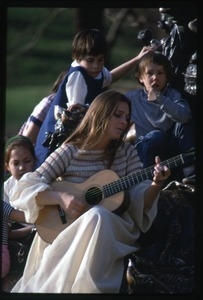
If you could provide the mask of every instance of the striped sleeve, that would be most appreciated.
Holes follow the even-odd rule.
[[[10,214],[13,209],[14,209],[10,204],[5,201],[3,201],[3,219],[5,220],[9,220]]]
[[[73,152],[73,149],[67,145],[62,145],[49,155],[49,156],[41,166],[35,171],[39,176],[43,176],[46,180],[48,184],[49,183],[55,180],[63,174],[64,174],[70,162],[71,158],[73,155],[72,150]]]

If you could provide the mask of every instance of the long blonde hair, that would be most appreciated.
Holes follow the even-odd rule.
[[[119,102],[124,102],[128,104],[129,110],[129,114],[131,117],[131,103],[129,99],[123,94],[117,91],[113,90],[107,90],[97,96],[91,104],[86,113],[82,121],[75,130],[63,143],[69,143],[77,146],[81,149],[86,149],[94,147],[100,144],[108,124],[111,117],[114,113],[117,107]],[[120,145],[124,142],[124,139],[131,125],[130,119],[129,117],[128,125],[126,129],[118,140],[113,140],[109,143],[108,147],[105,151],[103,158],[109,159],[109,166],[112,164],[116,151]]]

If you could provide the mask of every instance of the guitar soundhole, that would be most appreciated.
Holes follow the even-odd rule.
[[[85,195],[85,199],[88,204],[91,205],[96,205],[100,203],[102,199],[102,193],[101,189],[100,189],[96,187],[93,187],[89,189],[88,190]]]

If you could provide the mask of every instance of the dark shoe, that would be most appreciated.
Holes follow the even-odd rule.
[[[182,179],[182,183],[184,184],[188,184],[195,185],[195,176],[196,178],[195,174],[193,174],[189,176]]]

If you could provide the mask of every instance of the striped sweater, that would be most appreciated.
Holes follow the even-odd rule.
[[[10,204],[5,201],[3,201],[3,213],[2,230],[2,244],[4,245],[8,245],[8,222],[10,215],[10,214],[13,209],[13,208]]]

